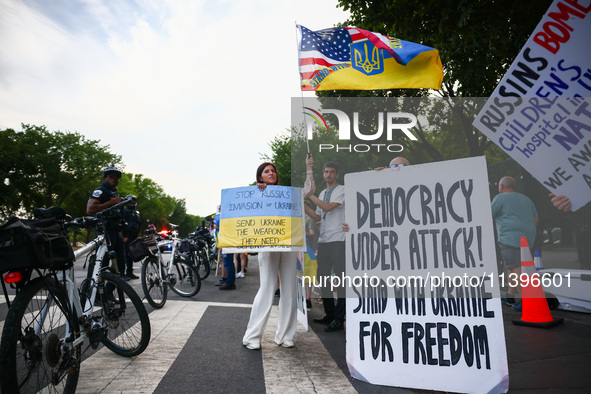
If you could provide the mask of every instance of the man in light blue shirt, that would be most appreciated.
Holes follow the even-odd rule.
[[[509,176],[504,176],[499,182],[499,194],[492,199],[492,215],[495,220],[498,238],[502,259],[507,270],[507,279],[509,286],[507,296],[501,299],[504,303],[512,305],[513,309],[521,310],[521,303],[516,303],[515,296],[518,290],[517,283],[511,278],[518,278],[521,273],[521,262],[520,239],[525,236],[530,246],[534,245],[536,230],[539,220],[538,213],[533,202],[526,196],[515,191],[515,180]]]

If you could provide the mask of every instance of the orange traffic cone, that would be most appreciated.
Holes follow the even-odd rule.
[[[563,322],[563,318],[554,319],[551,315],[540,280],[531,280],[535,278],[536,269],[534,264],[526,237],[521,237],[521,260],[522,274],[529,275],[529,280],[522,282],[522,316],[520,320],[513,320],[513,324],[545,328],[551,327],[559,324]]]

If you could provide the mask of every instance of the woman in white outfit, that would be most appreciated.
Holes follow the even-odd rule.
[[[278,345],[289,348],[293,347],[297,320],[296,289],[296,252],[259,252],[258,256],[260,276],[260,287],[255,297],[253,304],[249,322],[243,340],[243,345],[252,350],[257,350],[261,348],[261,339],[270,314],[277,285],[277,277],[279,277],[281,292],[279,304],[279,316],[277,328],[275,335],[275,341]],[[265,162],[258,167],[256,174],[257,185],[261,191],[268,185],[279,185],[277,170],[273,163]]]

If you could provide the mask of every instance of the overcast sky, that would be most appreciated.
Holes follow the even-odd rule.
[[[21,123],[46,126],[51,131],[77,132],[110,146],[110,151],[123,157],[125,171],[149,177],[162,186],[167,194],[186,199],[188,213],[204,216],[213,212],[219,202],[221,188],[243,186],[252,182],[262,153],[271,153],[267,143],[290,127],[290,97],[300,97],[295,22],[314,30],[331,27],[347,18],[348,13],[336,8],[336,0],[228,0],[224,1],[182,0],[123,0],[111,1],[89,0],[0,0],[0,129],[11,128],[21,131]]]

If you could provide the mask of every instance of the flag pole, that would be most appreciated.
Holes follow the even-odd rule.
[[[301,72],[300,75],[300,84],[299,88],[301,97],[303,118],[304,118],[305,131],[307,134],[307,118],[306,118],[304,110],[305,106],[302,88],[301,83],[302,82],[301,77]],[[295,20],[296,34],[295,36],[296,40],[296,45],[298,56],[298,71],[299,73],[299,69],[300,63],[299,65],[300,55],[300,48],[298,44],[298,36],[297,31],[299,30],[299,26]],[[307,157],[308,156],[309,158],[310,154],[309,139],[306,137]]]
[[[316,187],[314,179],[314,175],[312,170],[309,171],[307,167],[308,161],[311,157],[310,149],[309,144],[309,139],[307,133],[308,129],[307,124],[307,119],[306,115],[304,111],[305,107],[304,98],[302,88],[302,75],[299,69],[300,65],[300,61],[301,57],[300,48],[297,41],[297,30],[301,31],[296,20],[296,45],[298,53],[298,72],[300,75],[300,93],[302,105],[302,113],[304,118],[305,134],[307,151],[306,162],[306,178],[303,189],[304,193],[307,191],[313,193],[315,192]],[[302,35],[303,38],[303,32]]]

